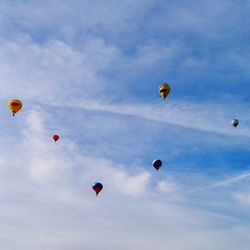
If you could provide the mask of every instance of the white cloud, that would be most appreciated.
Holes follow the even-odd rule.
[[[250,205],[250,193],[248,192],[244,192],[239,193],[235,193],[234,196],[237,201],[245,205]]]
[[[174,184],[169,181],[160,181],[157,185],[157,189],[158,187],[159,191],[167,194],[171,194],[176,192],[176,186]]]
[[[175,180],[161,180],[155,185],[155,177],[138,166],[134,169],[124,164],[118,164],[109,159],[105,159],[86,155],[77,149],[77,145],[66,137],[54,144],[47,127],[53,117],[38,106],[16,117],[25,116],[23,131],[19,148],[16,152],[16,159],[23,159],[14,163],[23,171],[12,173],[12,178],[5,179],[7,169],[0,177],[4,188],[0,193],[0,199],[3,205],[0,210],[3,229],[7,227],[7,231],[1,231],[1,244],[7,249],[12,249],[15,245],[13,241],[18,242],[19,249],[26,249],[30,246],[37,249],[51,248],[56,249],[80,249],[84,246],[89,249],[99,249],[101,243],[103,248],[111,249],[118,248],[122,245],[124,250],[131,250],[140,248],[149,249],[155,246],[159,249],[166,249],[166,246],[172,245],[174,250],[193,249],[222,249],[231,249],[235,247],[234,242],[229,240],[231,234],[236,235],[240,245],[244,250],[244,244],[240,242],[249,239],[242,225],[234,226],[235,221],[219,212],[209,213],[192,206],[196,201],[180,188]],[[96,198],[91,189],[91,184],[96,181],[103,181],[104,189],[100,196]],[[219,224],[229,224],[231,228],[229,231],[219,226]],[[169,199],[169,195],[182,197],[185,199]],[[4,161],[8,161],[10,156],[6,153]],[[12,231],[11,235],[7,234],[8,229]],[[177,240],[182,234],[182,241]]]
[[[178,167],[175,158],[180,157],[181,147],[187,142],[186,152],[193,150],[198,141],[200,146],[210,138],[212,147],[226,137],[223,146],[247,148],[250,134],[249,127],[248,104],[241,101],[233,106],[216,100],[197,102],[183,98],[183,94],[175,100],[178,85],[171,84],[172,90],[167,101],[156,103],[143,99],[146,95],[140,91],[150,91],[145,80],[161,67],[164,74],[160,74],[155,78],[174,78],[178,70],[208,68],[213,60],[193,55],[188,41],[180,37],[188,33],[192,35],[199,34],[202,38],[217,39],[222,26],[216,26],[223,13],[230,13],[232,5],[221,1],[215,5],[207,2],[192,7],[193,3],[183,6],[178,3],[157,4],[153,1],[109,1],[105,2],[91,1],[30,1],[0,2],[0,31],[2,35],[0,42],[0,96],[4,105],[9,98],[18,96],[24,103],[24,109],[14,118],[6,111],[1,112],[0,171],[1,188],[0,193],[1,247],[6,250],[48,249],[59,250],[98,249],[145,250],[170,248],[174,250],[239,249],[248,250],[249,234],[248,209],[239,210],[239,203],[249,205],[249,196],[244,181],[248,180],[249,173],[233,175],[224,181],[219,175],[215,184],[202,168],[197,181],[202,183],[204,177],[208,186],[194,193],[188,191],[197,189],[197,183],[189,181],[197,177],[192,170],[187,175],[167,166],[157,174],[151,166],[151,153],[159,154],[167,160],[175,156],[173,167]],[[96,181],[101,181],[105,187],[97,198],[90,186]],[[235,130],[229,122],[236,114],[241,124]],[[138,92],[134,101],[129,101],[133,84]],[[53,133],[59,133],[62,137],[56,144],[52,139]],[[240,59],[240,54],[228,54],[230,60]],[[162,38],[155,35],[166,31],[168,36]],[[158,98],[157,85],[151,97]],[[204,144],[197,151],[208,150],[208,145]],[[241,61],[241,68],[246,68],[247,59]],[[127,99],[117,102],[118,98],[127,94]],[[200,8],[207,11],[205,15],[201,15]],[[138,159],[138,155],[143,155],[144,159]]]
[[[0,87],[2,98],[7,99],[11,96],[17,96],[21,99],[42,102],[47,104],[51,103],[69,103],[73,100],[76,102],[86,99],[97,99],[106,100],[108,96],[110,100],[114,99],[116,94],[123,95],[127,93],[128,89],[132,84],[124,84],[122,78],[126,78],[128,71],[131,76],[141,74],[155,65],[162,63],[170,69],[173,65],[173,61],[184,49],[182,45],[178,43],[173,43],[163,46],[156,44],[150,44],[139,46],[133,56],[128,56],[119,48],[112,44],[106,43],[104,39],[95,37],[90,37],[83,42],[81,50],[57,40],[51,40],[43,44],[37,44],[32,39],[20,38],[20,41],[3,41],[0,45],[0,55],[2,59],[0,65],[0,78],[3,83]],[[115,79],[105,76],[109,74],[115,74]]]
[[[51,41],[43,46],[32,43],[26,44],[6,43],[1,45],[0,54],[2,59],[1,64],[0,78],[3,83],[1,86],[1,96],[5,99],[10,98],[10,96],[17,96],[22,99],[41,100],[48,103],[50,101],[54,100],[60,102],[66,101],[71,95],[73,98],[79,94],[79,88],[85,87],[87,89],[80,95],[85,97],[90,95],[90,89],[94,88],[97,95],[99,89],[97,86],[102,85],[103,79],[99,76],[94,68],[88,64],[88,59],[84,60],[79,53],[75,52],[69,47],[58,41]]]
[[[146,172],[133,176],[126,176],[128,175],[124,172],[119,171],[119,172],[114,173],[113,179],[114,178],[113,182],[115,183],[115,189],[117,186],[117,191],[120,190],[122,191],[120,192],[131,196],[141,196],[146,193],[146,189],[149,181],[150,174]]]
[[[103,247],[109,249],[119,248],[122,244],[124,250],[131,250],[139,248],[150,249],[155,246],[159,249],[165,249],[166,245],[172,245],[174,250],[209,248],[218,249],[233,249],[235,244],[227,238],[233,233],[239,240],[239,244],[244,250],[244,244],[240,242],[248,239],[245,229],[239,222],[234,226],[235,220],[218,212],[210,213],[193,207],[192,203],[196,201],[180,189],[174,179],[170,180],[160,180],[154,187],[155,177],[139,167],[134,169],[122,164],[117,164],[110,159],[97,158],[87,155],[76,149],[78,145],[73,145],[74,141],[64,138],[56,143],[52,140],[47,125],[53,118],[41,108],[36,107],[27,112],[27,116],[23,113],[16,117],[25,116],[23,131],[24,135],[20,145],[21,150],[16,150],[16,158],[23,160],[14,162],[21,171],[15,173],[14,179],[5,179],[4,172],[0,177],[4,188],[0,193],[0,199],[3,205],[0,210],[0,215],[3,227],[8,228],[12,233],[1,232],[1,241],[6,250],[16,246],[13,241],[18,242],[19,249],[27,249],[30,245],[39,250],[45,247],[56,249],[79,249],[83,246],[89,249],[99,249],[101,241]],[[104,190],[97,199],[91,189],[91,184],[96,180],[104,182]],[[232,224],[230,231],[219,224]],[[181,199],[169,199],[169,196],[183,197]],[[178,241],[181,233],[183,241]],[[6,162],[10,156],[6,155]]]

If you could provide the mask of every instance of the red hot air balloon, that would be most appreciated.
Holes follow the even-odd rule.
[[[60,137],[58,135],[54,135],[53,138],[53,139],[55,142],[59,140]]]

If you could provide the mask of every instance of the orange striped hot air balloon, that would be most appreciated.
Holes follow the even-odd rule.
[[[92,187],[93,190],[96,194],[97,197],[99,193],[103,188],[103,185],[101,183],[97,182],[93,184]]]

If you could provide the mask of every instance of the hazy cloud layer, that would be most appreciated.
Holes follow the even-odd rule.
[[[231,250],[236,249],[249,250],[249,206],[250,202],[249,177],[249,124],[249,82],[248,23],[249,3],[237,4],[233,1],[202,2],[190,1],[113,1],[31,1],[0,1],[0,103],[1,109],[0,174],[1,188],[0,192],[1,246],[4,250],[51,249],[55,250],[106,249],[135,250],[139,249],[206,250]],[[13,118],[9,112],[6,103],[12,97],[22,99],[24,108]],[[159,99],[158,85],[166,80],[172,87],[169,97],[165,103]],[[91,189],[91,185],[97,181],[103,182],[104,188],[98,198]],[[157,173],[151,165],[152,161],[158,158],[163,159],[163,167]],[[241,122],[235,130],[230,123],[233,118],[238,118]],[[59,134],[61,138],[56,144],[52,139],[52,134]]]

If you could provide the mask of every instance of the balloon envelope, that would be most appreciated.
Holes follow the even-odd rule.
[[[161,98],[165,100],[168,95],[170,91],[170,85],[166,83],[164,83],[159,86],[159,90],[160,96],[163,97]]]
[[[99,193],[103,188],[103,185],[101,183],[97,182],[93,184],[92,187],[93,190],[96,194],[97,197]]]
[[[22,106],[22,102],[20,100],[16,99],[11,99],[8,103],[8,107],[9,107],[13,115],[14,117],[16,113],[21,110]]]
[[[239,120],[235,119],[233,119],[231,123],[234,127],[237,127],[239,124]]]
[[[55,142],[59,140],[60,137],[58,135],[54,135],[53,138],[53,139]]]
[[[154,168],[158,171],[162,165],[162,161],[158,159],[156,160],[154,160],[152,164]]]

